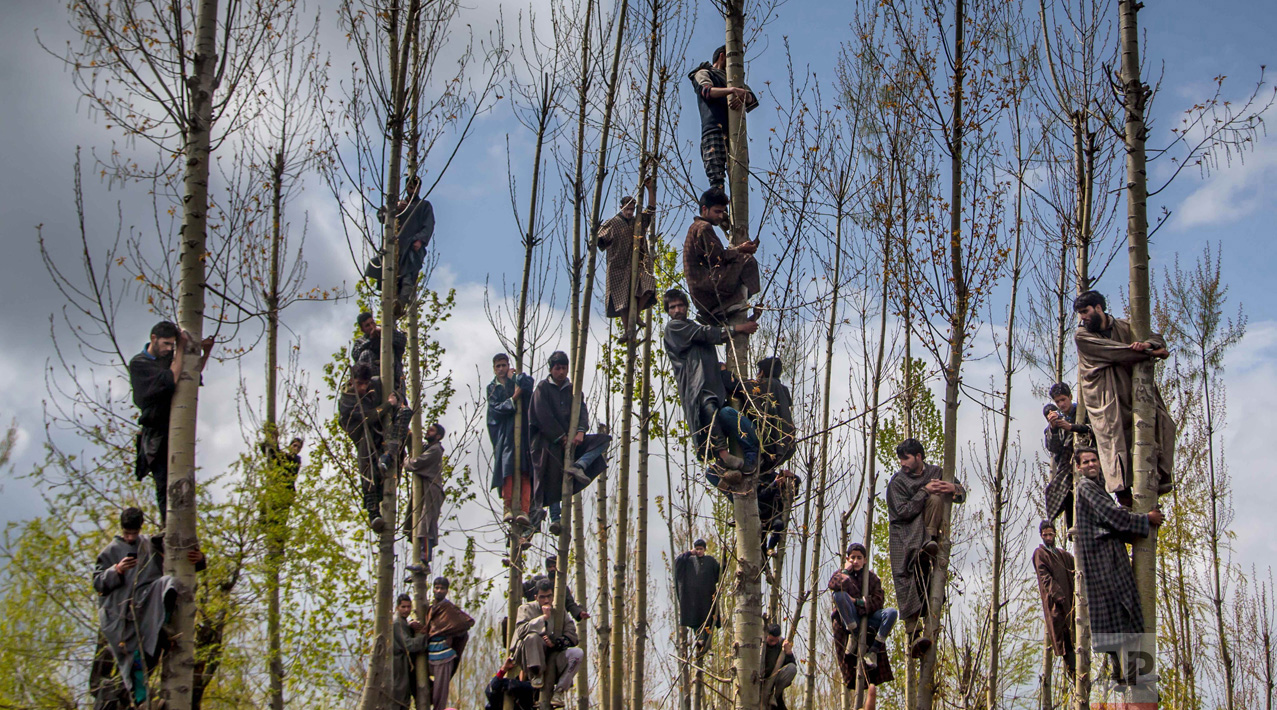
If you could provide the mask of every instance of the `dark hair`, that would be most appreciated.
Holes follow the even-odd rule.
[[[569,357],[562,351],[555,351],[550,356],[548,362],[548,366],[552,368],[558,365],[567,366],[569,365]]]
[[[351,379],[357,381],[370,381],[373,376],[372,368],[368,363],[363,362],[353,365],[351,372]]]
[[[765,631],[768,636],[778,638],[782,636],[783,632],[781,626],[775,623],[771,623],[766,626]]]
[[[1054,530],[1055,527],[1052,521],[1044,519],[1040,522],[1039,527],[1039,531],[1040,533],[1048,529]]]
[[[120,526],[122,530],[141,530],[144,518],[143,512],[137,507],[127,507],[121,512],[120,519]]]
[[[702,194],[698,202],[701,211],[716,206],[726,206],[730,204],[730,200],[727,194],[721,188],[715,187],[711,187]]]
[[[290,444],[295,443],[303,443],[304,445],[304,440],[303,438],[299,436],[295,436],[290,440]]]
[[[551,566],[557,566],[557,555],[553,554],[549,554],[545,559],[545,565],[547,569]]]
[[[441,586],[447,590],[450,586],[449,580],[446,577],[440,576],[435,578],[433,582],[432,586]]]
[[[362,326],[362,323],[370,319],[375,318],[371,312],[364,311],[364,312],[359,313],[356,319],[356,326]]]
[[[627,206],[632,204],[636,205],[637,203],[636,199],[633,196],[627,195],[621,197],[620,202],[620,207],[623,208]]]
[[[771,356],[758,361],[757,366],[760,375],[765,378],[779,378],[783,373],[783,364],[781,359],[775,356]]]
[[[673,288],[666,291],[663,295],[663,308],[667,314],[671,304],[675,302],[681,302],[685,304],[691,305],[687,296],[681,289]]]
[[[1088,446],[1082,446],[1076,448],[1073,455],[1073,463],[1080,463],[1081,454],[1088,453],[1095,455],[1098,459],[1100,457],[1096,448]]]
[[[536,591],[538,594],[544,592],[553,592],[554,588],[554,583],[548,578],[540,578],[536,584]]]
[[[925,450],[921,442],[914,438],[908,438],[897,445],[896,450],[897,459],[910,455],[925,456]]]
[[[1052,403],[1048,403],[1043,406],[1042,413],[1044,417],[1049,417],[1049,414],[1053,411],[1059,411],[1058,407]]]
[[[861,542],[853,542],[848,547],[846,553],[848,556],[854,551],[859,551],[863,556],[867,558],[867,549]]]
[[[161,321],[153,326],[150,332],[151,336],[162,339],[169,338],[178,338],[180,335],[180,329],[176,324],[170,321]]]
[[[499,352],[493,356],[492,362],[495,364],[499,362],[504,361],[508,363],[510,360],[509,355],[503,352]]]
[[[1074,300],[1072,305],[1075,313],[1089,306],[1093,307],[1097,306],[1106,311],[1107,306],[1105,297],[1097,291],[1093,290],[1089,290],[1079,294]]]
[[[707,548],[708,546],[706,542],[703,538],[697,538],[693,543],[693,548]]]
[[[437,431],[440,438],[446,435],[446,430],[443,425],[437,422],[432,422],[429,426],[435,427]]]
[[[1062,395],[1072,397],[1072,392],[1070,386],[1066,383],[1060,382],[1052,385],[1049,390],[1049,396],[1053,399],[1058,396]]]
[[[412,599],[410,595],[406,593],[402,593],[397,596],[396,601],[396,606],[404,602],[412,603]]]
[[[718,58],[726,53],[726,46],[724,45],[716,49],[713,53],[711,63],[717,62]]]

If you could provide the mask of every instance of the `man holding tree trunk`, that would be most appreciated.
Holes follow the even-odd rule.
[[[623,327],[620,342],[627,342],[634,334],[634,324],[629,321],[629,304],[631,260],[634,248],[639,248],[638,281],[635,291],[637,307],[640,312],[651,307],[656,300],[653,256],[645,238],[636,243],[634,222],[637,203],[635,198],[627,195],[621,199],[621,211],[600,227],[597,240],[598,248],[607,252],[606,290],[605,303],[607,318],[621,318]],[[653,178],[646,180],[648,203],[641,216],[641,233],[646,233],[654,217],[656,201],[656,185]]]
[[[702,126],[701,153],[707,178],[711,188],[724,189],[728,158],[728,127],[729,109],[744,108],[747,113],[758,107],[758,99],[748,87],[732,88],[728,87],[726,71],[726,45],[715,50],[711,62],[704,62],[687,75],[696,89],[698,107]]]

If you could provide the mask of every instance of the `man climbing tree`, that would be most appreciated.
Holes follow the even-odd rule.
[[[521,606],[516,620],[514,645],[509,649],[517,664],[526,673],[532,686],[537,689],[543,688],[547,681],[552,684],[556,702],[562,706],[566,692],[571,686],[577,669],[584,657],[584,652],[577,647],[578,640],[574,624],[564,624],[561,633],[554,634],[550,626],[554,599],[554,582],[544,578],[537,583],[536,599]]]
[[[664,334],[665,351],[670,360],[686,422],[700,459],[712,465],[706,476],[712,485],[739,486],[746,475],[758,471],[758,441],[752,422],[730,406],[720,371],[720,364],[715,346],[727,342],[734,333],[750,334],[757,331],[757,322],[747,321],[731,326],[712,326],[695,323],[688,319],[688,298],[682,291],[671,289],[664,294],[664,307],[670,319]],[[740,446],[743,456],[731,454],[728,445],[729,438]]]
[[[639,276],[635,291],[636,307],[640,312],[649,309],[655,302],[656,291],[653,257],[645,239],[635,240],[636,226],[634,222],[637,203],[635,198],[627,195],[621,199],[621,211],[600,227],[597,242],[598,249],[607,251],[606,295],[605,300],[606,313],[609,318],[621,318],[623,327],[619,342],[626,343],[634,334],[635,324],[630,322],[629,307],[631,257],[636,245],[639,250]],[[648,201],[641,217],[642,223],[638,228],[639,233],[646,234],[655,216],[656,184],[654,179],[649,179],[646,184]]]
[[[375,374],[381,372],[382,327],[378,325],[372,313],[363,312],[358,315],[356,325],[363,334],[353,342],[351,349],[351,363],[356,365],[362,363],[368,365]],[[395,392],[404,392],[404,371],[403,360],[407,344],[407,336],[404,332],[394,329],[392,337],[392,345],[394,360]]]
[[[692,302],[697,307],[697,319],[706,324],[723,325],[733,321],[748,310],[750,298],[761,290],[758,266],[754,256],[759,243],[751,241],[724,247],[714,228],[724,224],[730,199],[720,188],[712,188],[703,193],[699,201],[700,214],[694,218],[686,237],[683,250],[684,272]]]
[[[371,529],[379,535],[385,525],[381,510],[383,495],[383,479],[401,457],[412,415],[411,410],[400,404],[399,397],[395,392],[385,393],[381,378],[376,376],[368,365],[362,363],[353,367],[350,378],[343,388],[338,401],[339,423],[356,447],[363,502],[369,516]]]
[[[405,466],[405,470],[416,478],[423,493],[418,504],[405,519],[405,535],[414,534],[420,538],[421,558],[413,563],[422,565],[424,572],[428,574],[431,561],[439,540],[439,518],[444,500],[443,475],[443,451],[442,440],[446,432],[444,427],[437,422],[427,427],[424,438],[426,448],[421,455],[413,458]]]
[[[99,702],[104,702],[108,695],[119,695],[120,683],[134,705],[140,706],[148,699],[147,678],[172,640],[167,623],[177,600],[172,578],[163,574],[164,536],[142,534],[143,514],[139,508],[130,507],[123,510],[120,517],[120,533],[99,553],[94,567],[93,586],[98,595],[99,631],[114,659],[120,680],[99,685]],[[197,548],[187,551],[186,559],[200,572],[205,568],[204,554]]]
[[[704,62],[687,75],[695,87],[702,129],[701,144],[701,154],[710,188],[724,189],[729,149],[728,129],[729,109],[751,111],[758,106],[758,99],[747,86],[737,87],[728,87],[726,71],[727,49],[725,45],[715,50],[711,62]]]
[[[925,449],[917,439],[906,439],[897,446],[896,452],[901,468],[889,481],[887,495],[890,537],[890,555],[898,608],[910,640],[909,654],[913,658],[922,658],[934,643],[919,626],[919,618],[928,614],[926,607],[933,563],[939,552],[939,541],[947,505],[965,502],[966,492],[960,482],[944,482],[942,467],[925,463]]]
[[[1048,424],[1044,432],[1044,446],[1052,458],[1052,476],[1045,493],[1046,502],[1045,511],[1048,520],[1053,520],[1064,512],[1070,528],[1073,516],[1073,455],[1076,439],[1084,445],[1089,445],[1091,438],[1091,428],[1086,424],[1077,422],[1077,406],[1072,397],[1072,391],[1068,384],[1061,382],[1052,385],[1049,392],[1052,402],[1044,407],[1043,415]]]
[[[139,408],[138,424],[141,428],[135,439],[136,445],[135,474],[139,481],[149,475],[153,478],[162,527],[167,519],[168,457],[169,426],[172,398],[182,372],[188,335],[171,322],[163,320],[151,329],[149,344],[129,361],[129,372],[134,404]],[[210,335],[200,343],[201,357],[195,369],[197,373],[202,373],[215,342]]]
[[[1087,291],[1074,298],[1074,309],[1080,320],[1075,336],[1078,354],[1079,384],[1087,413],[1087,420],[1096,439],[1107,491],[1116,495],[1123,505],[1130,507],[1133,478],[1132,447],[1134,443],[1133,394],[1133,369],[1136,364],[1169,357],[1164,339],[1156,333],[1141,341],[1136,339],[1129,321],[1112,317],[1106,313],[1106,299],[1096,291]],[[1173,484],[1173,460],[1176,426],[1155,384],[1151,395],[1155,398],[1155,470],[1158,477],[1158,495],[1170,492]]]
[[[522,450],[517,458],[515,454],[516,436],[516,411],[520,402],[525,410],[530,403],[534,382],[530,376],[520,373],[512,374],[508,354],[498,353],[493,358],[494,379],[487,385],[487,427],[493,451],[492,489],[501,491],[504,507],[504,519],[507,524],[512,522],[525,529],[531,524],[531,502],[533,494],[533,481],[530,473],[528,447],[530,438],[528,416],[521,417],[521,435],[517,438]],[[520,476],[519,501],[513,500],[515,475]]]
[[[1075,468],[1082,477],[1079,483],[1076,527],[1077,533],[1077,561],[1083,570],[1087,590],[1093,651],[1109,653],[1112,658],[1113,678],[1119,685],[1130,686],[1138,681],[1136,660],[1144,628],[1144,621],[1127,543],[1149,536],[1153,529],[1162,523],[1163,515],[1155,509],[1146,514],[1135,513],[1115,503],[1103,487],[1104,479],[1099,452],[1089,447],[1079,447],[1075,453]]]
[[[1071,679],[1075,670],[1075,643],[1074,626],[1075,622],[1073,604],[1075,562],[1073,556],[1055,545],[1056,534],[1054,526],[1049,520],[1043,520],[1039,527],[1042,544],[1033,552],[1032,561],[1038,584],[1051,649],[1055,656],[1065,658],[1065,667]]]

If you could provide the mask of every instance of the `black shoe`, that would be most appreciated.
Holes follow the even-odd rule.
[[[931,640],[924,636],[920,636],[912,642],[909,650],[911,658],[918,659],[922,659],[930,649],[932,645]]]
[[[560,534],[562,529],[560,522],[561,521],[555,520],[550,523],[549,529],[549,533],[556,536]]]
[[[385,530],[385,522],[379,515],[371,519],[370,526],[374,533],[379,535]]]
[[[938,556],[939,550],[939,544],[934,540],[929,540],[921,547],[921,552],[928,558],[933,560]]]

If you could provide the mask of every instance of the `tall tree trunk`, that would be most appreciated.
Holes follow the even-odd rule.
[[[200,344],[203,337],[206,238],[213,103],[218,62],[216,41],[218,0],[199,0],[196,4],[193,68],[189,89],[188,124],[185,128],[184,207],[179,263],[178,323],[191,337],[185,344],[184,366],[172,397],[169,436],[165,573],[173,578],[177,601],[171,619],[177,641],[164,657],[160,698],[173,710],[191,709],[195,661],[195,568],[184,553],[198,547],[195,468],[197,415],[200,378]]]
[[[953,109],[949,139],[950,169],[949,279],[952,284],[953,306],[949,326],[948,359],[943,371],[945,382],[944,408],[943,481],[954,482],[957,459],[958,421],[957,417],[961,394],[961,370],[965,350],[970,303],[970,296],[964,270],[962,229],[964,116],[963,107],[965,72],[965,0],[957,0],[955,5],[953,81],[952,85]],[[950,533],[951,503],[943,506],[938,553],[931,576],[928,600],[930,612],[926,618],[925,633],[933,642],[919,665],[918,710],[932,710],[935,692],[935,674],[939,647],[938,636],[943,609],[944,594],[947,584],[951,537]]]
[[[282,506],[283,493],[280,468],[274,454],[280,446],[277,418],[278,340],[280,289],[280,252],[282,241],[282,189],[285,139],[281,135],[280,148],[275,154],[272,169],[272,218],[269,272],[266,299],[267,303],[265,435],[268,457],[264,464],[266,473],[266,497],[268,506]],[[280,604],[281,568],[284,556],[283,542],[287,533],[286,521],[273,517],[267,519],[266,543],[268,666],[271,710],[283,710],[284,704]]]
[[[737,576],[735,593],[734,632],[736,710],[757,710],[760,703],[763,592],[761,582],[762,573],[761,528],[756,490],[743,494],[732,494],[732,501],[736,527]],[[748,143],[744,105],[737,109],[729,109],[729,142],[728,173],[731,201],[731,238],[734,246],[749,240],[748,181]],[[726,0],[726,79],[729,87],[744,87],[743,45],[745,0]],[[739,378],[748,375],[748,335],[736,334],[730,340],[727,365]]]
[[[650,309],[645,313],[639,417],[639,444],[636,545],[636,605],[634,617],[636,621],[633,640],[633,671],[631,695],[632,710],[643,710],[645,703],[644,684],[646,644],[648,636],[648,584],[644,583],[648,576],[648,514],[649,436],[651,409],[652,313]],[[636,317],[635,309],[631,309],[631,318]],[[635,290],[631,281],[631,294]]]
[[[1122,101],[1125,112],[1125,135],[1127,182],[1127,231],[1129,266],[1129,315],[1133,338],[1146,340],[1151,334],[1150,284],[1148,271],[1146,141],[1145,111],[1148,91],[1141,77],[1137,12],[1142,5],[1134,0],[1119,0]],[[1156,438],[1156,406],[1153,362],[1148,360],[1133,366],[1132,412],[1134,442],[1131,451],[1133,511],[1143,515],[1157,506]],[[1132,550],[1134,573],[1143,616],[1144,630],[1141,641],[1141,674],[1154,674],[1156,670],[1156,531],[1154,527],[1148,537],[1135,540]],[[1156,699],[1156,687],[1149,687],[1150,699]]]
[[[821,564],[826,504],[827,474],[829,466],[830,420],[834,347],[838,322],[838,302],[841,265],[845,193],[838,195],[836,208],[833,274],[831,285],[831,299],[825,339],[825,367],[822,388],[819,481],[816,487],[815,528],[812,540],[811,561],[811,575],[809,584],[812,612],[808,620],[808,637],[811,644],[816,637],[819,615],[816,608],[822,574]],[[815,698],[816,663],[808,662],[806,710],[813,710]]]
[[[1076,251],[1075,256],[1075,282],[1078,295],[1090,289],[1089,258],[1090,251],[1091,215],[1089,203],[1093,182],[1093,172],[1088,168],[1082,143],[1082,125],[1080,117],[1075,114],[1074,120],[1075,142],[1075,170],[1078,174]],[[1088,598],[1082,565],[1077,564],[1074,573],[1075,649],[1075,669],[1073,689],[1073,710],[1086,710],[1090,707],[1091,681],[1091,642]],[[1078,388],[1075,423],[1085,425],[1087,412],[1083,398],[1083,392]],[[1081,476],[1073,474],[1074,521],[1078,520]],[[1076,535],[1076,528],[1069,533]]]

